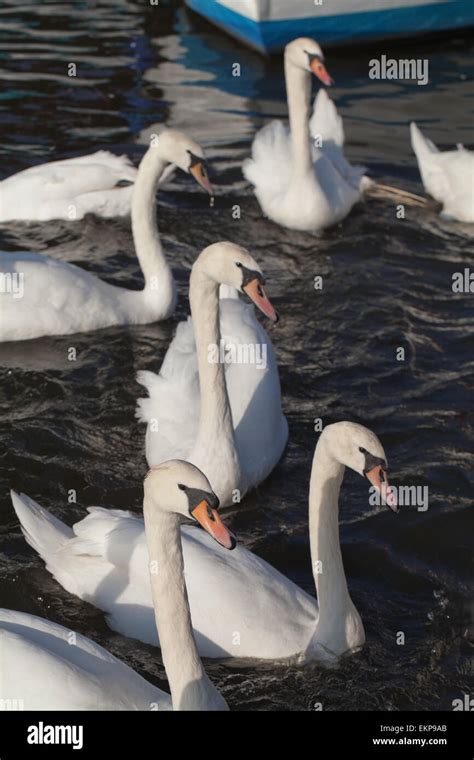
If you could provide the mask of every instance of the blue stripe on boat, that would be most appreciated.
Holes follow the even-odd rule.
[[[314,15],[310,17],[256,22],[222,5],[214,0],[186,0],[188,6],[243,42],[264,52],[279,52],[290,41],[300,36],[314,36],[322,45],[349,43],[380,38],[397,37],[407,37],[422,33],[452,30],[474,25],[474,0],[452,0],[442,3],[430,3],[415,6],[327,16]]]

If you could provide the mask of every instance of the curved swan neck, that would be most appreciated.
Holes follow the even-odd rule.
[[[226,385],[224,364],[219,361],[209,361],[213,346],[219,347],[221,338],[219,311],[219,284],[204,272],[198,260],[194,265],[191,273],[189,294],[196,346],[200,388],[200,417],[198,434],[194,450],[205,451],[207,460],[213,462],[213,453],[219,453],[220,460],[227,459],[228,467],[233,469],[234,473],[228,471],[227,475],[235,475],[238,469],[238,462],[235,444],[232,414]],[[199,466],[200,462],[194,462]]]
[[[145,279],[145,290],[151,292],[155,301],[175,300],[175,285],[170,268],[163,253],[156,218],[156,193],[160,179],[167,165],[166,161],[157,154],[157,148],[151,147],[142,158],[134,188],[131,207],[131,216],[132,228],[135,250]]]
[[[145,498],[144,507],[145,529],[149,555],[151,588],[156,622],[164,665],[169,683],[174,710],[187,710],[208,708],[212,702],[223,702],[222,698],[208,678],[203,668],[196,646],[192,627],[190,611],[185,581],[180,528],[180,518],[175,514],[160,512],[153,503]]]
[[[292,148],[293,172],[298,176],[312,171],[312,163],[309,128],[309,112],[311,88],[311,77],[309,73],[299,68],[285,57],[285,75]]]
[[[313,460],[310,484],[309,505],[309,517],[311,556],[319,607],[319,619],[326,622],[341,619],[343,612],[352,605],[348,590],[342,559],[339,534],[339,495],[345,467],[331,455],[322,437],[318,442]]]

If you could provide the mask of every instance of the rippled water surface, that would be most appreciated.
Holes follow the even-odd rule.
[[[365,623],[368,641],[364,650],[334,670],[211,662],[208,669],[233,709],[313,709],[318,701],[327,709],[451,709],[451,701],[467,691],[472,665],[469,598],[471,577],[473,426],[473,295],[452,295],[451,274],[472,264],[472,226],[441,222],[433,205],[423,210],[408,208],[405,220],[397,220],[393,204],[370,200],[356,207],[344,223],[319,236],[284,231],[265,219],[239,170],[258,125],[287,112],[280,59],[266,60],[246,50],[173,1],[154,7],[138,2],[27,3],[5,0],[0,9],[0,177],[34,164],[104,148],[127,153],[138,164],[149,135],[162,123],[187,130],[206,147],[217,192],[215,207],[182,175],[160,194],[159,224],[181,297],[175,319],[161,324],[5,345],[0,348],[2,420],[0,538],[0,605],[45,616],[95,639],[158,685],[166,684],[159,651],[111,633],[100,612],[63,591],[22,538],[7,492],[10,487],[24,491],[69,523],[83,516],[87,505],[139,509],[144,470],[144,431],[134,418],[135,400],[142,393],[134,378],[138,369],[158,370],[178,320],[186,316],[188,271],[201,247],[226,237],[251,249],[267,275],[270,294],[283,318],[270,332],[278,356],[290,441],[284,458],[267,482],[227,516],[240,540],[313,594],[307,523],[307,486],[315,440],[314,421],[356,420],[378,433],[388,453],[393,483],[429,486],[429,510],[406,509],[397,515],[367,506],[367,488],[360,478],[348,471],[341,495],[341,538],[350,591]],[[409,144],[408,121],[416,119],[438,145],[473,144],[473,42],[460,36],[449,40],[327,52],[327,65],[337,84],[332,93],[344,118],[348,158],[366,164],[372,177],[421,193],[417,168]],[[111,282],[138,288],[142,283],[127,220],[102,221],[91,217],[80,223],[18,224],[0,227],[0,246],[7,250],[40,250],[83,266]],[[382,54],[430,59],[430,85],[368,80],[368,59]],[[67,505],[67,489],[77,489],[78,505]],[[323,291],[314,291],[313,278],[323,274]],[[68,347],[77,348],[77,362],[67,361]],[[232,218],[232,205],[241,205],[241,220]],[[241,63],[241,78],[231,76],[234,62]],[[395,360],[397,347],[405,348],[405,362]],[[68,77],[69,63],[76,63],[77,77]],[[405,645],[395,643],[399,631],[405,632]]]

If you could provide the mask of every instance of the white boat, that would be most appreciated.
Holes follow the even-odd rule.
[[[288,42],[300,36],[314,37],[323,46],[348,44],[387,38],[400,38],[423,34],[441,32],[474,26],[474,0],[291,0],[194,0],[186,0],[188,7],[249,46],[265,53],[280,52]]]

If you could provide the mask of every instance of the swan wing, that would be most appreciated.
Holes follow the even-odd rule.
[[[252,156],[243,163],[243,172],[246,179],[254,185],[256,194],[262,204],[261,195],[277,196],[286,191],[291,175],[291,147],[289,131],[280,121],[275,120],[264,126],[256,135],[252,145]]]
[[[123,215],[130,213],[131,187],[119,187],[122,182],[133,183],[137,175],[137,170],[126,156],[116,156],[106,151],[99,151],[91,155],[38,165],[27,169],[0,182],[0,221],[8,221],[12,219],[46,221],[52,219],[81,219],[85,213],[93,212],[105,216]]]
[[[346,160],[343,150],[345,138],[344,133],[343,121],[334,103],[328,95],[326,90],[320,89],[315,99],[313,113],[310,122],[310,134],[313,141],[314,160],[321,154],[330,161],[341,177],[353,187],[358,190],[366,168],[359,166],[353,166]]]
[[[253,487],[266,477],[280,458],[287,440],[288,429],[281,407],[281,392],[275,355],[271,342],[255,316],[254,308],[235,297],[220,299],[220,327],[223,346],[230,347],[225,365],[226,380],[241,467],[247,487]],[[166,355],[159,375],[149,372],[140,372],[136,379],[148,389],[148,398],[138,400],[137,416],[148,425],[146,446],[148,464],[156,464],[167,459],[188,456],[196,440],[199,423],[200,395],[196,350],[192,322],[190,317],[186,322],[181,323]]]
[[[137,374],[137,381],[146,388],[149,397],[139,399],[137,405],[137,416],[140,421],[147,423],[146,449],[148,464],[153,465],[172,458],[185,458],[191,450],[198,432],[200,395],[196,353],[192,321],[190,317],[185,321],[180,323],[166,354],[159,374],[148,371],[142,371]]]

